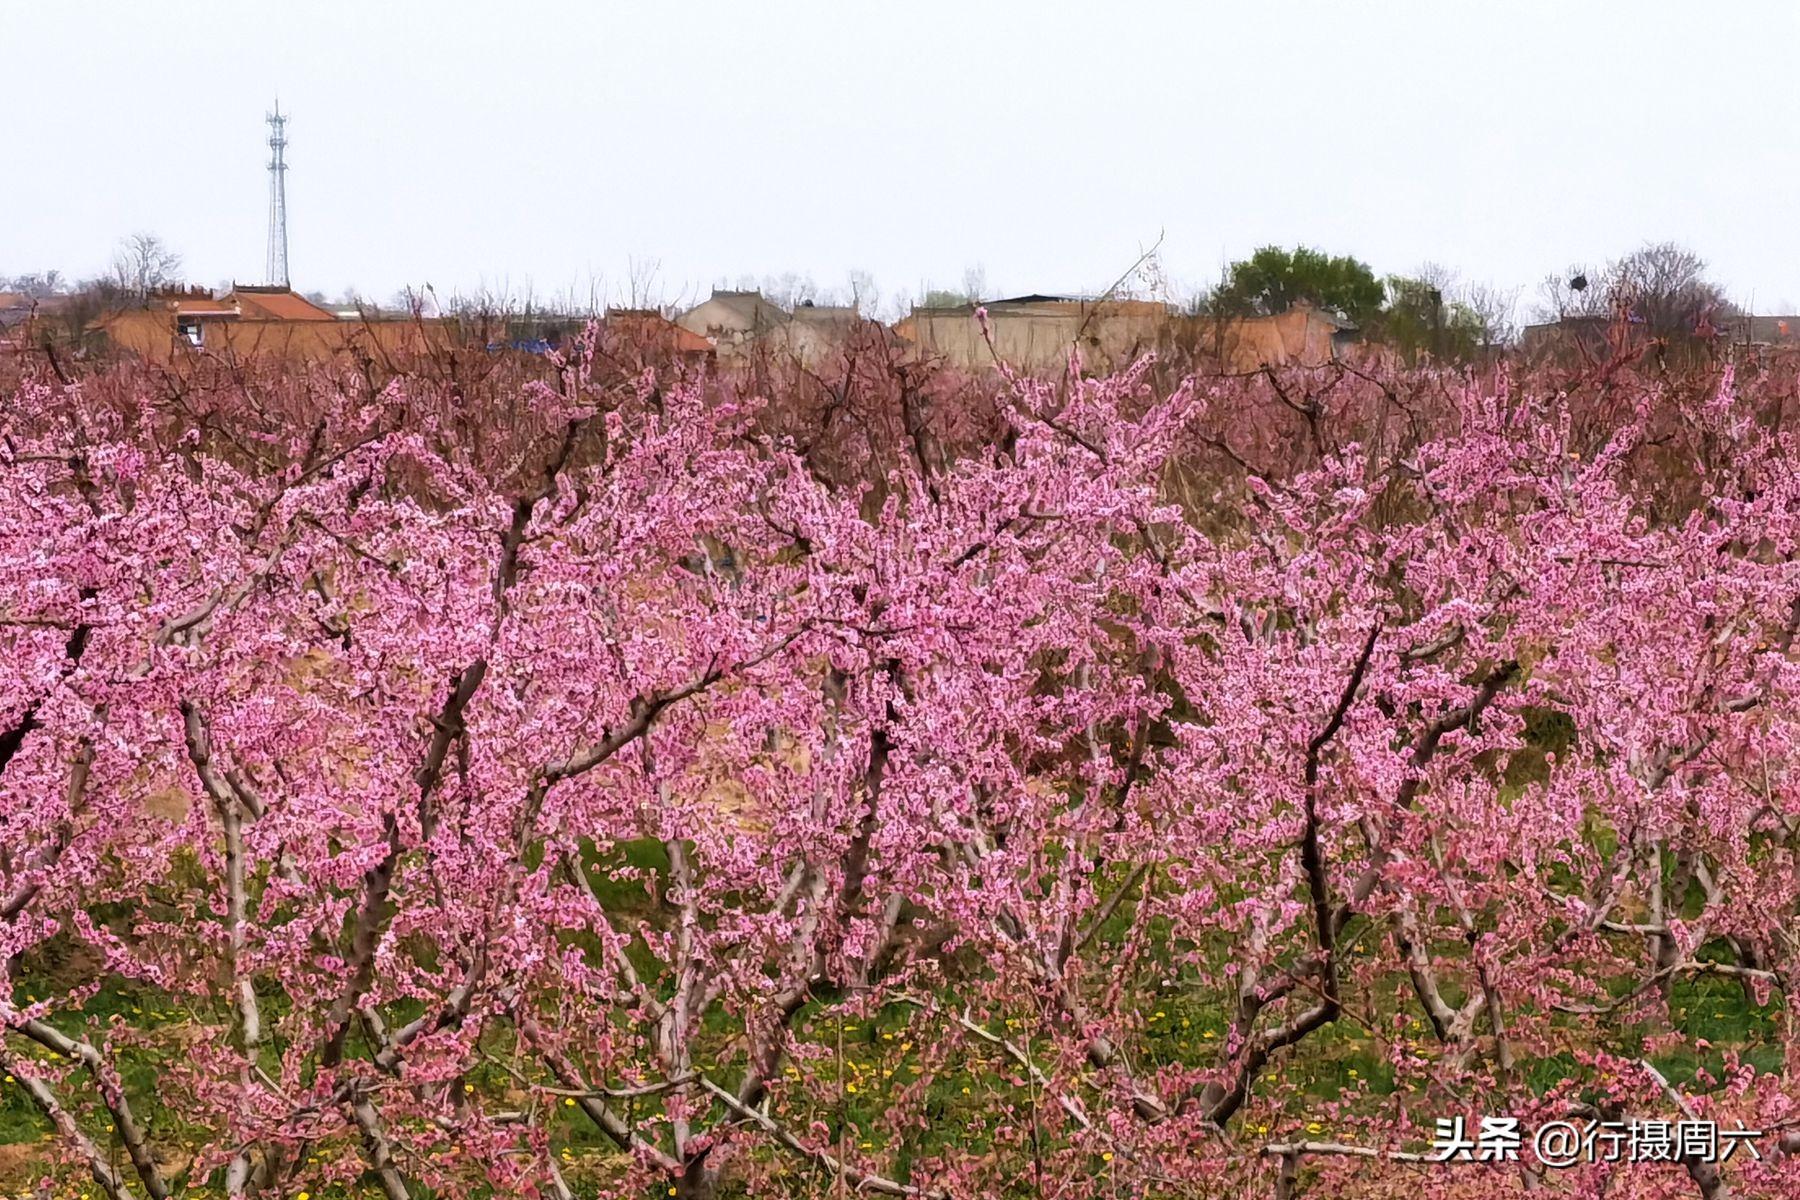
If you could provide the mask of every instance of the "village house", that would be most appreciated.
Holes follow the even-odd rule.
[[[1684,347],[1687,352],[1715,353],[1729,350],[1763,352],[1800,350],[1800,315],[1784,314],[1758,315],[1734,312],[1710,321],[1685,338],[1655,338],[1644,324],[1612,314],[1566,316],[1559,320],[1529,324],[1522,329],[1516,350],[1524,359],[1602,360],[1619,350],[1639,349],[1654,344],[1663,348]]]
[[[48,327],[59,327],[69,316],[74,297],[66,294],[35,295],[13,291],[0,292],[0,347],[15,350],[43,337]]]
[[[1734,346],[1767,349],[1800,349],[1800,315],[1760,315],[1740,314],[1721,321],[1720,336]]]
[[[1168,333],[1172,314],[1169,306],[1157,302],[1032,293],[986,303],[987,332],[980,327],[972,304],[944,307],[916,307],[895,329],[922,356],[956,366],[972,368],[992,366],[998,359],[1028,372],[1062,369],[1072,348],[1080,350],[1085,364],[1096,369],[1120,365],[1146,351],[1153,350]]]
[[[1341,341],[1355,329],[1350,322],[1304,302],[1278,315],[1223,319],[1181,316],[1161,302],[1060,295],[1030,294],[986,303],[987,333],[977,323],[974,305],[916,308],[895,329],[922,356],[963,368],[987,368],[1000,361],[1029,372],[1058,371],[1068,362],[1071,351],[1078,351],[1085,370],[1117,370],[1146,353],[1176,349],[1217,359],[1226,371],[1253,371],[1265,366],[1319,366],[1335,358]]]
[[[0,347],[22,342],[24,331],[35,315],[36,307],[31,296],[18,292],[0,291]]]
[[[655,309],[637,309],[610,307],[605,310],[601,331],[636,347],[641,351],[656,352],[680,361],[701,362],[713,359],[716,353],[713,343],[703,336],[684,328]]]
[[[1585,315],[1581,316],[1566,316],[1556,321],[1528,324],[1521,330],[1517,348],[1521,356],[1528,359],[1575,356],[1604,357],[1607,353],[1614,320],[1611,315]]]
[[[289,288],[241,285],[216,298],[203,289],[183,289],[154,293],[144,305],[107,312],[92,323],[112,347],[167,366],[200,352],[231,358],[272,357],[290,361],[322,361],[353,351],[378,354],[424,351],[442,343],[446,333],[436,319],[366,317],[359,313],[347,317],[319,306]]]
[[[769,301],[758,291],[714,290],[708,299],[676,319],[677,326],[708,341],[722,363],[754,355],[794,361],[811,369],[837,358],[864,320],[856,308],[802,302],[790,312]]]
[[[738,291],[714,289],[708,299],[679,316],[675,322],[680,328],[709,340],[722,360],[744,355],[763,337],[787,324],[791,318],[787,312],[763,297],[760,291]]]
[[[1336,359],[1345,345],[1356,337],[1356,326],[1345,317],[1303,300],[1279,314],[1231,318],[1196,317],[1184,323],[1194,349],[1209,357],[1216,358],[1223,370],[1235,373],[1253,372],[1265,367],[1319,367]]]
[[[837,357],[849,343],[854,329],[862,319],[854,307],[817,305],[810,301],[805,301],[795,307],[786,323],[771,332],[767,340],[771,353],[787,356],[809,368],[816,367]]]

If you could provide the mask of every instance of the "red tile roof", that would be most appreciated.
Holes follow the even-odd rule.
[[[267,290],[255,288],[237,287],[225,297],[225,301],[235,301],[244,318],[254,320],[311,321],[338,321],[334,314],[290,290]]]
[[[714,350],[713,344],[705,337],[685,329],[653,310],[636,310],[608,309],[604,323],[606,327],[627,336],[663,342],[677,354],[707,354]]]

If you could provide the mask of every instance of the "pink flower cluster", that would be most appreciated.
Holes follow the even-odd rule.
[[[1743,375],[1686,389],[1627,374],[1597,382],[1609,404],[1585,409],[1566,379],[1343,373],[1156,384],[1149,366],[1102,380],[1007,378],[997,402],[1006,436],[952,453],[909,418],[885,476],[855,486],[817,470],[799,439],[769,434],[764,399],[714,380],[644,378],[601,387],[584,356],[515,400],[548,433],[503,472],[440,428],[383,419],[429,380],[403,378],[373,402],[328,396],[318,419],[250,443],[147,393],[131,411],[90,400],[82,383],[23,382],[0,411],[0,1028],[0,1061],[72,1170],[115,1199],[213,1187],[231,1195],[718,1195],[1241,1195],[1508,1196],[1524,1192],[1638,1197],[1800,1194],[1795,988],[1800,985],[1800,663],[1800,447],[1770,411],[1791,384]],[[1480,1111],[1546,1121],[1709,1121],[1770,1131],[1759,1158],[1545,1169],[1531,1160],[1423,1165],[1437,1120]],[[1297,432],[1284,442],[1251,415],[1274,411]],[[112,1019],[119,996],[153,1016]]]

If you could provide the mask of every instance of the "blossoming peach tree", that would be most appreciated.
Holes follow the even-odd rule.
[[[22,383],[0,417],[0,962],[6,1109],[47,1137],[42,1170],[113,1197],[883,1194],[905,1196],[1426,1195],[1759,1196],[1795,1189],[1800,796],[1795,787],[1800,451],[1768,409],[1774,381],[1722,377],[1695,395],[1645,380],[1607,380],[1630,401],[1596,424],[1541,379],[1305,375],[1154,386],[1145,368],[1102,380],[1005,379],[1003,438],[952,454],[910,419],[911,454],[866,487],[830,481],[726,384],[678,377],[601,389],[579,359],[517,398],[550,432],[502,470],[424,421],[387,420],[417,379],[243,447],[156,398],[103,406],[78,383]],[[1430,1163],[1437,1121],[1508,1114],[1523,1122],[1712,1120],[1761,1135],[1727,1163],[1682,1146],[1652,1162],[1547,1165],[1531,1151]],[[1259,403],[1303,417],[1303,452],[1278,468],[1248,412]]]

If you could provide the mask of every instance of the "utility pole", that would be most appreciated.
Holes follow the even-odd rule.
[[[265,277],[270,285],[289,287],[288,248],[285,196],[285,148],[287,144],[284,128],[288,118],[281,113],[277,99],[274,110],[265,117],[271,131],[268,143],[271,153],[268,169],[270,173],[270,197],[268,238]]]

